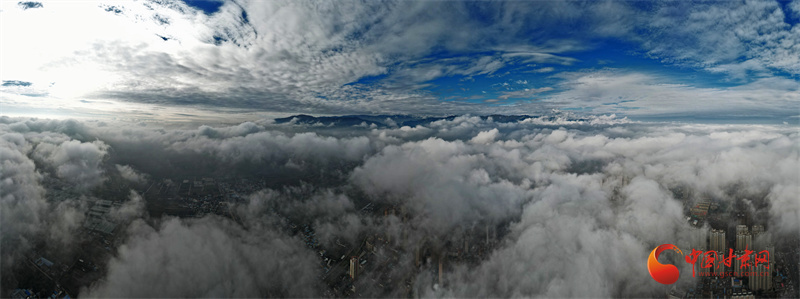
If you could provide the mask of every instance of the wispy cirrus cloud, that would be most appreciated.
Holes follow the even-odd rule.
[[[775,72],[784,72],[796,76],[800,74],[800,28],[795,21],[787,20],[787,15],[791,16],[797,13],[796,2],[787,5],[788,11],[784,10],[778,1],[746,1],[742,2],[710,2],[697,5],[686,2],[661,5],[654,11],[652,22],[646,25],[648,35],[640,37],[648,40],[643,43],[643,48],[647,50],[649,55],[669,62],[684,63],[715,71],[728,73],[735,78],[744,79],[752,72],[762,76]]]
[[[227,1],[199,8],[181,1],[137,2],[114,1],[69,3],[43,1],[38,9],[25,9],[16,3],[3,2],[2,18],[4,43],[12,46],[2,52],[2,80],[10,82],[29,82],[28,91],[12,85],[0,88],[3,104],[20,107],[27,97],[36,95],[51,103],[79,107],[79,100],[101,100],[173,111],[177,107],[295,113],[365,113],[401,111],[407,113],[453,113],[474,112],[486,108],[477,101],[442,101],[454,98],[472,99],[489,92],[483,99],[498,99],[506,95],[489,87],[503,80],[527,80],[539,88],[553,88],[553,92],[571,93],[569,88],[579,86],[564,80],[560,73],[591,72],[601,65],[635,72],[660,74],[663,85],[687,84],[679,75],[665,75],[676,69],[717,80],[715,88],[727,89],[734,83],[747,90],[748,84],[763,79],[790,79],[798,75],[798,31],[795,1],[784,6],[771,2],[681,4],[606,1],[600,2],[456,2],[348,1],[332,3],[297,1]],[[511,113],[552,108],[556,100],[534,106],[509,96],[511,107],[488,107],[490,111]],[[660,112],[646,101],[633,97],[621,100],[638,102],[638,113]],[[109,106],[106,114],[126,111]],[[777,86],[770,93],[786,97]],[[524,110],[514,110],[515,104],[526,105]],[[690,89],[709,87],[689,84]],[[582,105],[591,106],[595,101],[587,100]]]
[[[800,83],[791,79],[775,78],[763,78],[747,84],[729,87],[698,87],[686,84],[668,84],[660,75],[607,69],[603,71],[571,73],[562,73],[564,87],[557,93],[544,100],[548,102],[556,102],[562,105],[578,108],[585,107],[601,113],[620,112],[631,115],[649,114],[654,115],[661,114],[726,117],[750,115],[772,116],[784,119],[796,113],[796,106],[800,99]],[[691,114],[685,110],[692,110]]]

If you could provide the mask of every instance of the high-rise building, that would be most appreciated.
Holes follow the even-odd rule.
[[[751,274],[752,274],[749,278],[749,288],[754,291],[764,289],[764,279],[762,276],[764,266],[763,264],[759,264],[758,266],[752,268],[753,270]]]
[[[708,236],[708,245],[710,249],[716,251],[717,246],[716,241],[717,241],[716,232],[718,230],[714,229],[711,229]]]
[[[725,231],[723,230],[711,229],[709,237],[709,249],[713,251],[724,252],[726,248],[725,239]]]
[[[762,282],[763,288],[767,290],[771,290],[773,286],[772,276],[772,272],[774,268],[774,264],[771,259],[771,255],[774,251],[774,247],[768,246],[764,249],[768,251],[767,255],[770,259],[765,263],[759,265],[761,272]],[[764,256],[762,254],[756,253],[760,256]]]
[[[734,276],[739,277],[745,276],[744,275],[742,267],[742,263],[740,259],[738,258],[744,255],[744,251],[737,251],[735,252],[736,258],[733,259],[734,269]]]
[[[720,251],[718,251],[715,258],[713,271],[716,277],[722,277],[723,273],[727,271],[723,259],[723,253]]]
[[[702,255],[700,256],[698,256],[698,258],[695,262],[695,264],[693,270],[693,275],[696,277],[703,277],[704,270],[702,267]]]
[[[358,262],[358,258],[356,257],[351,257],[350,262],[350,266],[349,275],[353,281],[354,279],[355,281],[357,274]]]
[[[760,251],[764,249],[766,244],[763,243],[763,239],[759,239],[758,237],[764,232],[764,227],[760,225],[755,225],[753,226],[752,227],[751,233],[752,239],[752,246],[751,250],[758,251]]]
[[[751,234],[754,238],[758,236],[760,234],[764,232],[764,227],[761,225],[753,225]]]
[[[752,250],[753,249],[752,242],[752,237],[749,233],[745,231],[744,233],[738,234],[737,233],[736,240],[736,248],[734,248],[738,251],[743,251],[746,249]]]
[[[771,290],[773,287],[772,274],[775,264],[776,263],[772,262],[772,258],[771,254],[775,252],[775,248],[771,246],[767,246],[766,249],[769,254],[769,258],[770,258],[769,262],[767,263],[768,267],[764,270],[766,270],[765,283],[766,289]]]
[[[762,288],[761,283],[761,279],[758,275],[758,270],[761,270],[754,267],[753,268],[753,273],[751,274],[754,274],[749,277],[749,288],[754,291],[763,289]]]
[[[708,268],[704,268],[703,266],[705,263],[706,258],[705,251],[701,247],[700,251],[704,252],[705,253],[698,256],[694,266],[694,272],[695,276],[700,277],[709,277],[711,272],[712,274],[714,270],[713,266]]]
[[[748,287],[752,290],[769,290],[773,288],[772,271],[774,267],[774,263],[772,261],[770,256],[766,256],[757,252],[752,255],[751,264],[753,266],[749,268],[751,272],[749,278],[749,283]],[[755,266],[755,257],[768,257],[768,261],[764,262],[760,262]],[[767,251],[771,254],[775,248],[767,247]]]
[[[738,235],[746,233],[748,233],[748,229],[746,225],[737,225],[736,230],[736,234]]]

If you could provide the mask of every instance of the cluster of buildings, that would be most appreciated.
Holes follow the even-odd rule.
[[[324,263],[325,273],[322,278],[329,288],[324,294],[331,297],[358,297],[368,293],[363,288],[370,288],[369,294],[374,296],[382,293],[387,296],[416,297],[414,285],[419,273],[427,273],[426,277],[431,277],[433,285],[441,287],[447,285],[447,278],[445,274],[453,264],[477,263],[487,255],[497,243],[499,231],[494,225],[482,224],[460,232],[461,239],[444,242],[435,238],[417,235],[406,225],[402,226],[402,231],[380,232],[361,236],[361,244],[354,247],[347,246],[336,241],[338,248],[328,251],[320,250],[320,256],[328,263]],[[412,217],[403,206],[391,206],[369,203],[360,208],[360,212],[381,216],[387,221],[400,221],[405,222],[414,221]],[[413,266],[408,272],[396,270],[396,265],[412,262],[400,260],[405,256],[413,258]],[[330,257],[331,252],[345,250],[342,256]]]
[[[800,265],[796,262],[800,255],[800,250],[789,250],[786,242],[800,244],[800,240],[782,240],[777,247],[763,225],[764,221],[752,213],[752,207],[740,201],[710,199],[702,194],[693,194],[680,189],[675,197],[684,200],[684,211],[687,223],[696,230],[707,230],[706,239],[700,244],[694,244],[694,248],[703,253],[694,260],[689,256],[690,252],[685,252],[688,262],[693,263],[691,271],[697,279],[694,287],[681,291],[674,290],[667,293],[670,298],[739,298],[798,296],[793,283],[798,277]],[[697,201],[692,200],[699,197],[704,199]]]
[[[689,215],[686,220],[692,225],[698,228],[702,227],[704,222],[705,222],[711,218],[716,210],[720,209],[720,203],[711,201],[710,199],[703,199],[698,203],[690,207],[688,207],[688,211],[686,211]],[[684,199],[688,199],[688,197],[683,197]]]
[[[86,219],[83,226],[90,231],[95,231],[107,235],[112,235],[117,226],[115,222],[109,219],[108,215],[114,204],[111,200],[97,200],[86,215]]]
[[[28,299],[37,298],[60,299],[70,299],[71,297],[63,291],[59,290],[54,291],[46,296],[43,294],[38,293],[31,289],[16,289],[11,291],[9,298],[16,299]]]
[[[708,251],[702,251],[701,255],[697,257],[693,270],[695,275],[701,277],[701,284],[700,288],[713,298],[755,298],[755,293],[762,294],[773,290],[773,282],[775,263],[772,255],[775,251],[774,247],[758,238],[764,231],[764,226],[754,224],[751,228],[746,225],[737,225],[735,237],[731,240],[734,248],[727,247],[726,231],[721,229],[710,229],[708,236]]]

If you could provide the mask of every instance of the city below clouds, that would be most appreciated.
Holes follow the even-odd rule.
[[[798,124],[800,96],[800,1],[723,1],[702,3],[645,1],[512,1],[490,2],[458,1],[339,1],[335,2],[295,1],[140,1],[22,2],[4,1],[0,10],[3,41],[0,99],[5,114],[21,116],[196,120],[215,119],[224,113],[243,121],[265,115],[316,114],[540,114],[554,109],[589,114],[615,114],[643,120],[722,121]]]
[[[625,118],[560,116],[554,117],[456,117],[423,119],[402,117],[376,119],[326,118],[265,119],[231,126],[167,127],[121,122],[0,118],[0,148],[2,156],[2,288],[6,293],[16,289],[57,290],[75,297],[323,297],[658,297],[675,287],[684,292],[697,284],[690,265],[677,260],[682,275],[675,286],[664,286],[649,278],[645,261],[651,249],[666,242],[688,251],[705,248],[710,228],[730,229],[742,213],[766,229],[754,244],[773,244],[776,269],[784,274],[800,239],[799,138],[796,128],[779,125],[697,125],[633,122]],[[705,202],[720,206],[705,220],[689,214],[690,208]],[[53,278],[42,276],[27,264],[41,258],[57,265],[39,267]],[[772,294],[792,297],[793,290],[776,287]]]

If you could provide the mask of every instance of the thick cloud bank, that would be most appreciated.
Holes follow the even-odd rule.
[[[229,221],[207,218],[196,221],[184,222],[173,218],[164,222],[156,229],[141,223],[134,223],[130,229],[133,235],[128,243],[119,248],[119,256],[109,264],[109,275],[101,285],[89,291],[85,296],[90,297],[272,297],[306,297],[315,295],[313,268],[314,257],[311,252],[300,250],[300,242],[277,234],[267,229],[246,231]]]
[[[2,224],[3,290],[20,286],[8,276],[17,260],[35,247],[37,241],[78,234],[89,199],[108,186],[127,189],[111,213],[119,223],[120,243],[108,260],[101,278],[80,288],[80,297],[312,297],[337,295],[324,258],[332,256],[337,262],[353,248],[375,245],[354,284],[355,296],[530,297],[663,297],[665,288],[648,277],[645,262],[648,252],[658,245],[670,242],[685,250],[704,247],[709,224],[696,228],[686,221],[688,208],[706,198],[736,207],[745,206],[780,246],[797,242],[800,226],[800,133],[792,126],[653,124],[632,122],[611,116],[576,119],[568,117],[530,118],[501,121],[495,118],[462,116],[419,123],[415,126],[377,125],[344,126],[263,120],[225,127],[172,128],[111,123],[0,118],[2,170]],[[185,177],[212,177],[221,183],[259,182],[222,206],[224,214],[185,218],[148,214],[149,205],[158,205],[150,187]],[[678,285],[692,286],[691,266],[678,262],[682,275]]]

